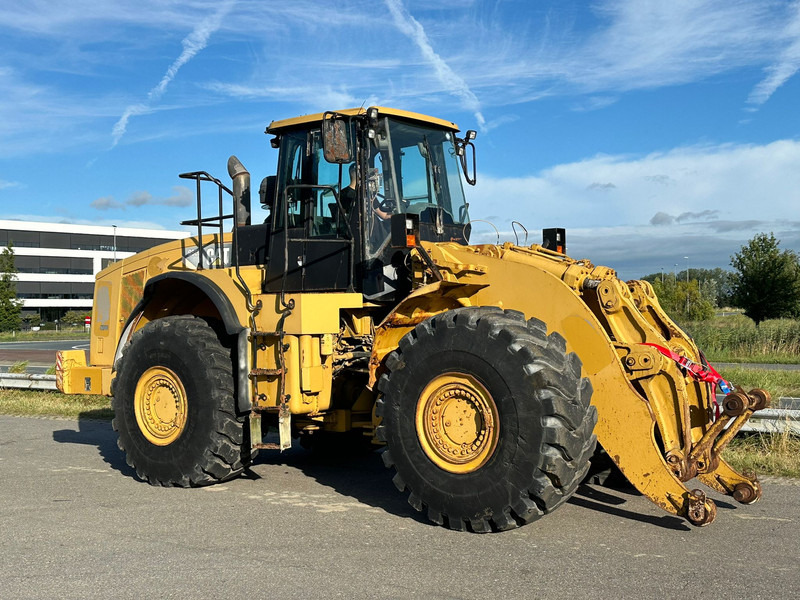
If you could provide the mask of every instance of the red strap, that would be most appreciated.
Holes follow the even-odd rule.
[[[651,343],[643,343],[642,345],[650,346],[656,349],[663,355],[675,361],[697,380],[710,383],[716,386],[718,385],[723,393],[727,394],[731,392],[731,386],[710,364],[706,367],[693,361],[687,357],[679,355],[671,350],[662,346]]]

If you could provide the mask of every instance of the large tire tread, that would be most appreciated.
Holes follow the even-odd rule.
[[[581,362],[575,354],[566,354],[566,341],[557,333],[546,334],[546,324],[536,319],[526,319],[522,313],[493,307],[457,309],[440,314],[419,324],[401,339],[396,350],[389,354],[384,364],[386,368],[378,383],[379,397],[376,403],[376,414],[384,420],[375,435],[388,446],[383,455],[384,463],[397,471],[393,481],[400,491],[409,491],[409,504],[419,511],[426,512],[430,520],[457,530],[468,530],[476,532],[503,531],[531,522],[552,511],[572,495],[586,474],[597,441],[593,431],[597,417],[595,408],[590,405],[592,389],[588,379],[581,379]],[[516,408],[524,420],[539,412],[538,423],[541,433],[538,451],[540,458],[536,467],[507,489],[509,493],[504,502],[479,515],[464,513],[438,505],[437,495],[422,491],[429,486],[414,469],[408,469],[407,460],[398,462],[395,452],[403,452],[391,428],[396,426],[398,396],[415,376],[411,370],[419,361],[415,354],[425,355],[427,345],[446,345],[441,336],[458,340],[460,335],[469,335],[471,340],[486,340],[486,352],[502,354],[498,361],[519,365],[520,390]],[[535,442],[527,439],[533,432],[520,430],[518,443],[526,447]]]
[[[253,455],[249,448],[249,434],[246,415],[236,415],[231,342],[225,339],[218,327],[202,318],[190,315],[176,315],[153,321],[134,334],[123,356],[118,362],[112,401],[115,417],[112,421],[112,428],[119,433],[118,445],[126,455],[126,462],[135,469],[138,477],[154,485],[181,487],[199,487],[227,480],[237,475],[250,464]],[[200,432],[199,437],[190,444],[186,451],[192,454],[191,465],[182,471],[165,460],[153,459],[153,448],[145,449],[150,455],[143,455],[141,448],[147,445],[141,438],[136,421],[132,417],[131,401],[136,382],[147,364],[145,354],[162,338],[171,340],[175,347],[169,349],[185,360],[192,362],[192,370],[202,382],[202,392],[188,398],[189,403],[202,403],[209,422],[208,431]],[[195,407],[190,407],[190,417],[193,413]],[[188,425],[182,436],[188,434]],[[194,384],[184,382],[185,387]]]

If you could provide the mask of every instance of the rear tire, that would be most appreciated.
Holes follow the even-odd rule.
[[[138,476],[152,484],[183,487],[207,485],[231,478],[243,470],[251,461],[249,430],[246,426],[247,417],[236,415],[232,347],[230,340],[201,318],[188,315],[164,317],[148,324],[133,336],[117,366],[118,370],[114,383],[112,404],[115,414],[112,425],[119,434],[118,445],[125,453],[127,463],[135,469]]]
[[[439,314],[423,322],[401,339],[398,348],[388,356],[376,408],[382,422],[376,433],[385,442],[384,463],[398,471],[393,481],[400,491],[409,490],[409,502],[417,511],[425,511],[433,522],[459,530],[482,532],[511,529],[539,518],[567,500],[585,476],[597,440],[592,431],[597,420],[595,407],[590,406],[591,383],[581,376],[581,362],[574,353],[566,354],[565,341],[558,333],[547,335],[545,324],[535,319],[526,320],[521,313],[488,307],[459,309]]]

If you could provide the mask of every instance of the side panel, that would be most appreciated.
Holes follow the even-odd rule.
[[[333,373],[333,341],[341,326],[342,311],[346,309],[361,308],[363,304],[362,295],[355,293],[304,294],[287,294],[286,301],[294,303],[283,322],[284,344],[285,392],[289,397],[289,407],[292,414],[315,414],[330,408]],[[254,396],[256,404],[263,408],[277,407],[280,401],[280,376],[275,372],[281,368],[279,347],[280,339],[277,334],[281,328],[280,296],[275,294],[264,294],[256,298],[263,307],[256,317],[257,330],[265,334],[257,340],[253,363],[257,374],[255,378],[256,390]]]

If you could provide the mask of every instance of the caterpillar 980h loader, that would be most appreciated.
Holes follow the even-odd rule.
[[[140,478],[157,485],[198,486],[229,479],[244,470],[259,448],[275,448],[262,434],[273,426],[283,450],[293,442],[384,446],[383,459],[412,506],[440,525],[478,532],[509,529],[534,520],[565,502],[585,477],[597,442],[633,485],[661,508],[701,526],[715,519],[715,504],[702,491],[685,486],[692,478],[747,505],[762,493],[755,476],[737,473],[721,457],[721,451],[751,415],[770,401],[765,391],[730,391],[718,407],[713,389],[718,379],[690,338],[663,312],[647,281],[620,282],[612,269],[567,257],[560,247],[469,244],[470,226],[460,170],[469,184],[475,181],[474,131],[460,137],[455,123],[399,110],[376,107],[332,112],[273,122],[266,129],[279,153],[277,175],[263,179],[260,201],[272,211],[265,223],[251,223],[249,174],[234,156],[228,161],[231,189],[205,172],[183,173],[197,188],[196,233],[114,263],[96,277],[89,361],[82,351],[62,352],[58,358],[58,382],[62,392],[112,395],[120,447]],[[203,216],[201,188],[212,190],[215,216]],[[234,209],[222,210],[229,195]]]

